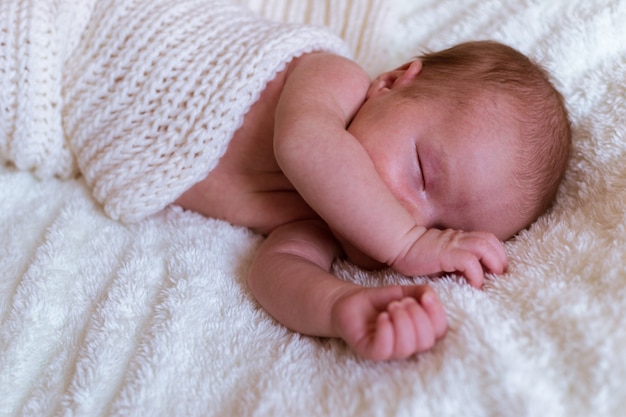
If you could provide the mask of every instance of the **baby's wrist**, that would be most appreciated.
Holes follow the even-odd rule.
[[[413,275],[413,271],[415,268],[415,262],[414,260],[418,252],[424,248],[420,248],[422,239],[428,230],[426,227],[419,225],[415,225],[401,238],[397,249],[396,254],[388,264],[393,269],[397,272],[404,275]]]

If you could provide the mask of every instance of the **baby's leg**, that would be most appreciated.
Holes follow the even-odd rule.
[[[399,286],[368,288],[358,288],[336,301],[332,313],[332,319],[336,332],[361,356],[375,360],[400,359],[430,349],[445,333],[447,325],[445,313],[434,291],[428,285]]]

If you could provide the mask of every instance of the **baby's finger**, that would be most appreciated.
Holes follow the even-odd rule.
[[[378,315],[376,322],[376,328],[373,337],[369,342],[369,346],[365,346],[365,350],[358,352],[361,356],[377,361],[391,359],[393,356],[393,350],[394,346],[393,339],[393,325],[389,315],[386,311]]]
[[[370,299],[375,309],[380,312],[387,311],[389,304],[395,301],[400,301],[404,297],[403,292],[403,288],[397,284],[393,286],[388,286],[372,288],[368,290],[370,294]]]
[[[491,249],[490,253],[493,257],[491,259],[493,264],[498,266],[495,268],[489,268],[490,272],[500,274],[505,272],[508,264],[507,257],[504,245],[502,241],[498,239],[495,235],[486,232],[482,232],[481,234],[484,240],[489,244]]]
[[[445,334],[447,329],[447,320],[445,311],[439,299],[433,290],[430,289],[424,293],[419,300],[422,307],[426,313],[432,326],[436,339],[442,338]]]
[[[413,298],[408,298],[401,301],[394,301],[389,305],[388,310],[393,327],[394,333],[394,342],[393,357],[396,359],[402,359],[407,357],[416,352],[416,345],[417,343],[413,319],[407,308],[407,304],[411,303],[417,305],[417,303]]]
[[[507,262],[506,257],[502,243],[489,233],[473,233],[466,236],[466,237],[459,246],[459,248],[470,252],[477,257],[485,268],[485,270],[496,274],[501,274],[505,271]]]
[[[477,288],[481,288],[484,278],[484,273],[481,265],[476,255],[470,251],[462,248],[457,247],[447,252],[445,257],[442,258],[440,266],[441,266],[441,270],[448,272],[458,272],[464,275],[469,284]]]
[[[411,304],[407,301],[403,301],[408,307],[409,312],[413,318],[413,322],[415,326],[416,335],[420,338],[418,350],[425,350],[431,347],[434,343],[434,341],[444,336],[447,329],[447,320],[445,311],[442,304],[433,288],[427,285],[403,286],[404,300],[410,299],[416,301]]]
[[[489,245],[489,250],[483,251],[480,255],[480,261],[483,266],[485,271],[500,275],[505,272],[506,268],[506,258],[503,259],[501,255],[497,250],[493,250],[493,246]]]
[[[413,348],[415,352],[421,352],[429,349],[433,347],[437,339],[435,329],[429,316],[425,309],[413,298],[408,298],[402,301],[405,307],[413,325],[414,337],[414,344]]]
[[[463,274],[470,285],[476,288],[481,288],[484,280],[484,272],[481,264],[473,253],[461,249],[457,249],[449,253],[453,260],[452,267],[449,272],[457,271]]]

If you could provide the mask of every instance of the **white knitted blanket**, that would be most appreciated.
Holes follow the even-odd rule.
[[[326,24],[344,38],[371,74],[396,65],[425,49],[438,49],[467,39],[490,38],[506,42],[546,64],[566,98],[574,122],[574,154],[555,208],[507,246],[511,269],[502,277],[491,277],[480,291],[453,277],[431,280],[449,315],[450,331],[434,350],[404,361],[377,364],[360,360],[340,342],[300,336],[278,325],[256,303],[245,285],[245,273],[260,238],[249,231],[171,207],[140,222],[124,225],[108,218],[94,200],[84,179],[39,179],[31,173],[8,166],[0,170],[0,416],[453,416],[622,417],[626,404],[626,0],[513,0],[396,0],[246,0],[252,9],[273,18]],[[414,281],[386,271],[368,273],[341,261],[334,267],[340,277],[367,285]],[[70,1],[50,2],[61,11],[56,28],[70,33],[82,23],[80,8],[66,8]],[[39,0],[0,1],[0,17],[16,4],[43,17],[48,13]],[[65,129],[51,118],[48,131],[28,130],[24,137],[45,142]],[[51,76],[55,71],[34,59],[25,64],[30,76]],[[14,89],[25,74],[0,75],[1,89]],[[81,39],[62,47],[55,59],[67,59]],[[37,25],[42,36],[29,42],[46,42],[52,31]],[[66,92],[41,88],[37,93],[62,95]],[[32,117],[17,110],[11,117]],[[46,117],[45,106],[33,118]],[[3,107],[0,112],[5,121],[9,110]],[[88,1],[78,5],[91,10]]]
[[[0,126],[0,158],[44,177],[52,173],[65,177],[73,171],[73,153],[79,169],[96,198],[113,219],[132,222],[158,212],[203,178],[214,168],[251,105],[257,100],[268,81],[294,57],[317,49],[349,55],[343,40],[319,27],[285,24],[262,19],[233,0],[101,0],[80,9],[82,16],[69,18],[65,10],[73,10],[82,0],[60,2],[41,0],[30,5],[18,0],[7,0],[4,13],[0,13],[0,34],[4,47],[0,52],[0,71],[8,75],[5,81],[11,88],[0,92],[4,117]]]

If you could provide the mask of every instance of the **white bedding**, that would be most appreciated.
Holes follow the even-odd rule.
[[[360,62],[373,74],[396,65],[426,49],[436,50],[464,40],[490,38],[508,43],[547,66],[565,97],[573,120],[575,150],[555,208],[506,246],[511,265],[506,276],[491,277],[480,291],[454,277],[431,280],[449,314],[450,332],[432,351],[404,361],[377,363],[360,360],[339,341],[299,336],[276,323],[256,304],[245,284],[246,269],[261,238],[246,230],[172,207],[135,225],[124,225],[107,218],[93,200],[82,180],[41,180],[7,166],[0,169],[0,416],[551,416],[623,416],[626,405],[626,73],[626,0],[518,0],[509,2],[465,0],[308,0],[307,7],[294,7],[286,0],[247,0],[249,6],[269,17],[328,24],[348,41]],[[338,276],[368,285],[426,280],[402,278],[388,271],[365,272],[344,261],[334,265]]]

